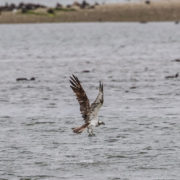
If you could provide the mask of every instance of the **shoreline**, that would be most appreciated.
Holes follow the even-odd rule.
[[[168,21],[172,21],[179,22],[180,18],[180,2],[176,0],[172,0],[171,2],[163,0],[165,1],[152,2],[149,4],[144,3],[146,2],[134,3],[130,2],[126,3],[122,3],[104,4],[98,5],[92,8],[85,8],[81,9],[75,6],[71,6],[71,8],[51,9],[53,8],[40,8],[23,13],[20,11],[1,11],[0,16],[0,24],[26,23],[50,23],[57,22],[55,23],[62,22],[143,22],[141,23],[149,22]]]

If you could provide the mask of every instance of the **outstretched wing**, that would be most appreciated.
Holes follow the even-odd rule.
[[[97,116],[99,110],[103,104],[104,100],[103,85],[100,81],[99,86],[99,91],[98,95],[96,99],[91,105],[91,118]]]
[[[90,107],[89,100],[79,80],[76,76],[72,75],[70,78],[70,82],[71,84],[70,86],[76,95],[78,101],[80,105],[80,109],[82,116],[86,123],[87,121],[88,123],[89,119]]]

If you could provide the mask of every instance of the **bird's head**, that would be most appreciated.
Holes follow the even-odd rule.
[[[98,126],[103,125],[104,125],[106,124],[102,121],[98,121]]]

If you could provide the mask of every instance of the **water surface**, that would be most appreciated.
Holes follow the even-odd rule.
[[[180,46],[180,35],[179,26],[172,23],[149,23],[145,24],[133,23],[67,23],[63,24],[46,24],[0,25],[0,142],[0,178],[5,179],[57,180],[62,179],[90,180],[94,179],[103,180],[115,180],[119,179],[134,180],[168,179],[175,180],[180,179],[179,171],[180,167],[180,143],[179,139],[180,129],[179,121],[180,117],[180,78],[172,79],[164,79],[168,75],[173,75],[179,71],[180,63],[172,61],[180,56],[179,52]],[[98,83],[100,79],[104,82],[105,98],[104,105],[100,112],[100,118],[107,125],[95,129],[96,137],[90,138],[85,131],[82,135],[74,135],[70,129],[83,123],[75,96],[69,86],[68,78],[73,72],[81,80],[91,102],[95,99],[98,91]],[[28,78],[35,77],[37,81],[15,82],[17,77],[24,77]],[[90,73],[83,73],[85,69]]]

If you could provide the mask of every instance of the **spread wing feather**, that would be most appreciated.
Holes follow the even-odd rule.
[[[76,95],[78,101],[80,106],[80,109],[82,116],[86,123],[89,121],[90,107],[89,100],[79,80],[76,76],[72,75],[70,78],[70,82],[71,84],[70,86]]]
[[[93,103],[92,103],[90,108],[91,108],[90,112],[91,110],[91,120],[93,116],[96,116],[99,110],[103,104],[104,100],[103,85],[100,81],[99,86],[99,92],[97,97]]]

